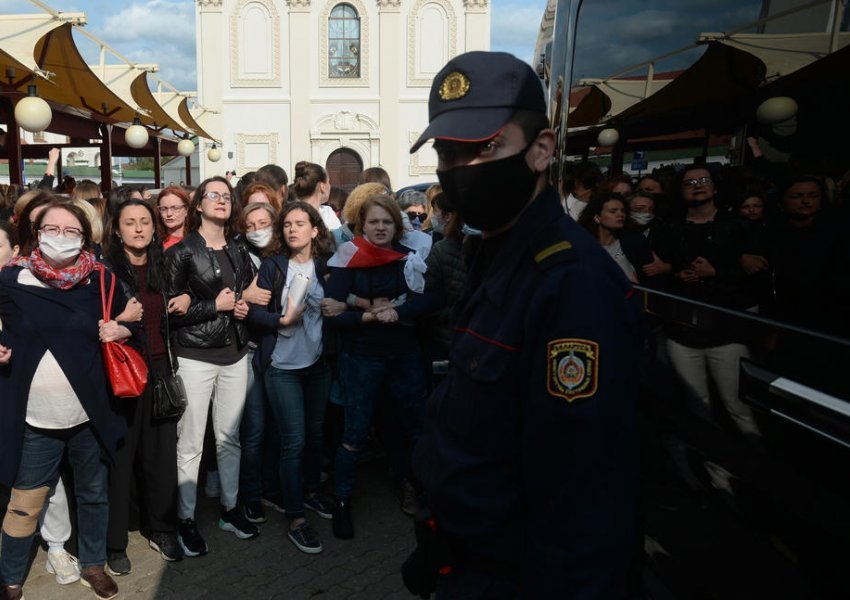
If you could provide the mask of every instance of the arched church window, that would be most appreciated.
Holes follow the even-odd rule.
[[[361,37],[360,18],[354,7],[348,4],[339,4],[332,9],[328,21],[328,62],[329,78],[360,78],[360,47]]]

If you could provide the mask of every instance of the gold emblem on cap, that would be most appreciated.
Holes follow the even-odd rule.
[[[464,74],[457,72],[452,72],[445,77],[441,84],[439,91],[440,98],[445,101],[457,100],[463,97],[468,93],[470,86],[470,81]]]

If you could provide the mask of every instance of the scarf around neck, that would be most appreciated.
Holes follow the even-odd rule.
[[[80,254],[74,264],[62,269],[57,269],[47,264],[42,255],[40,249],[36,248],[28,257],[19,256],[10,261],[10,266],[20,266],[31,271],[36,278],[50,288],[65,290],[71,289],[82,282],[88,281],[89,276],[96,266],[97,262],[93,253],[84,250]]]

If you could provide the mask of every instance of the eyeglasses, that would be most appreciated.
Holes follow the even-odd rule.
[[[682,181],[682,187],[693,187],[697,185],[708,185],[714,182],[711,177],[701,177],[697,179],[688,179]]]
[[[225,203],[231,203],[232,199],[231,194],[222,194],[218,192],[214,191],[210,191],[205,193],[203,197],[211,200],[218,203],[219,199]]]
[[[418,213],[411,211],[406,211],[406,214],[411,223],[417,221],[421,223],[424,222],[427,217],[427,213]]]
[[[44,225],[39,230],[40,232],[49,237],[58,237],[60,234],[66,238],[71,239],[81,239],[83,236],[83,232],[81,229],[73,227],[60,228],[59,226],[51,225]]]
[[[179,206],[162,206],[158,208],[159,213],[164,215],[170,213],[178,213],[186,210],[186,206],[181,205]]]

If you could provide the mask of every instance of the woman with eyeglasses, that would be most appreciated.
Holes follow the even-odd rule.
[[[78,521],[79,559],[82,581],[102,598],[114,598],[119,588],[104,570],[107,557],[106,535],[108,520],[108,463],[115,459],[116,448],[127,426],[112,410],[113,398],[102,367],[101,342],[129,339],[132,330],[114,320],[102,321],[101,278],[108,289],[114,275],[99,269],[91,250],[91,226],[81,209],[58,198],[43,207],[34,224],[38,245],[29,255],[17,257],[0,272],[0,399],[0,483],[12,486],[12,497],[3,523],[0,556],[0,583],[6,598],[20,598],[39,515],[51,486],[57,483],[59,464],[66,452],[74,473]],[[124,310],[124,296],[116,293],[111,311],[113,318]]]
[[[188,405],[178,424],[177,462],[178,476],[178,539],[186,556],[195,557],[205,554],[208,548],[194,523],[198,475],[208,414],[212,397],[212,418],[221,490],[220,529],[235,533],[239,539],[254,538],[258,533],[256,526],[246,520],[237,507],[241,453],[239,431],[247,388],[248,332],[244,321],[249,307],[241,295],[255,275],[247,247],[236,238],[237,215],[233,212],[233,189],[223,177],[212,177],[199,184],[188,212],[185,237],[166,252],[166,282],[169,298],[189,294],[192,302],[184,315],[169,317],[175,340],[174,349],[187,393]]]
[[[331,207],[326,204],[329,198],[331,187],[330,179],[326,170],[318,164],[301,161],[295,165],[295,174],[293,182],[293,191],[297,199],[307,203],[319,212],[326,227],[331,231],[339,228],[342,224]]]
[[[184,234],[184,227],[190,203],[189,195],[180,186],[169,186],[159,192],[155,204],[158,215],[157,224],[158,233],[163,242],[164,249],[168,249],[182,239]]]

